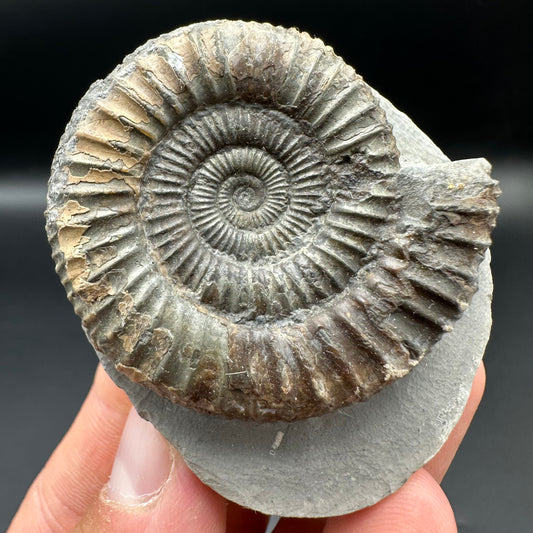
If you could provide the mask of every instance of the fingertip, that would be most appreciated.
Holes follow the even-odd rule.
[[[110,483],[103,488],[99,497],[89,509],[77,527],[76,532],[91,533],[113,533],[119,531],[127,531],[131,533],[183,533],[223,533],[226,528],[226,501],[205,485],[189,470],[179,453],[165,442],[165,451],[155,437],[155,429],[148,427],[149,423],[140,423],[134,420],[136,416],[131,414],[122,437],[127,440],[131,438],[144,442],[142,453],[132,452],[129,444],[121,451],[124,444],[122,439],[113,469],[119,468],[121,472],[111,475]],[[171,466],[167,478],[160,472],[156,476],[162,484],[158,489],[152,482],[156,479],[151,471],[154,465],[154,455],[164,455],[170,453],[171,457]],[[150,441],[155,446],[155,450],[148,449]],[[163,462],[156,459],[156,463],[161,467]],[[134,457],[126,457],[133,453]]]
[[[128,416],[114,461],[110,477],[107,486],[106,497],[112,501],[125,505],[138,505],[147,502],[161,491],[170,474],[172,463],[172,459],[169,445],[151,423],[141,418],[133,407]]]

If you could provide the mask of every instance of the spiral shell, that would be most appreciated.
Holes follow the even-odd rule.
[[[192,25],[148,42],[87,93],[76,110],[56,153],[49,191],[47,229],[59,275],[95,347],[113,361],[117,369],[177,404],[228,417],[262,421],[303,419],[370,397],[388,383],[406,374],[463,312],[476,289],[477,268],[488,245],[497,210],[495,202],[497,191],[487,162],[476,160],[424,167],[401,167],[395,140],[384,113],[362,78],[319,40],[299,31],[250,22],[216,21]]]

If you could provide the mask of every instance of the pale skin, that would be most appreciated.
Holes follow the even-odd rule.
[[[190,471],[177,451],[168,446],[168,472],[159,489],[141,504],[122,504],[110,498],[110,477],[123,431],[126,424],[144,424],[134,412],[128,417],[132,406],[125,393],[115,386],[99,365],[91,389],[71,427],[31,486],[7,533],[175,533],[264,533],[268,517],[230,503],[207,487]],[[326,519],[281,519],[274,533],[456,533],[457,529],[452,509],[440,484],[464,436],[481,399],[485,383],[485,372],[482,364],[474,380],[470,396],[462,417],[437,455],[410,478],[400,490],[373,506],[352,514]],[[154,433],[153,438],[162,440],[158,444],[167,454],[167,445],[151,426],[147,430]]]

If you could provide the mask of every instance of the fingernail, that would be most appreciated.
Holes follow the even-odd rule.
[[[133,407],[128,416],[114,462],[105,497],[110,500],[125,505],[137,505],[145,503],[158,495],[169,476],[172,462],[169,445],[150,423],[141,418]]]

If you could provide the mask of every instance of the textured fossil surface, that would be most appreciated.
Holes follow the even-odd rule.
[[[73,115],[54,159],[48,199],[47,228],[60,278],[96,349],[112,360],[117,370],[180,405],[233,418],[288,421],[315,416],[367,398],[411,370],[466,309],[477,287],[478,268],[495,222],[497,187],[484,160],[401,167],[393,131],[370,89],[356,73],[319,40],[297,31],[255,23],[216,21],[192,25],[152,40],[124,60],[106,79],[93,85]]]

